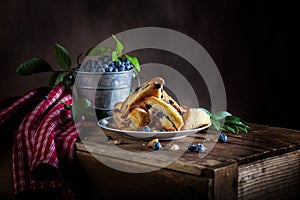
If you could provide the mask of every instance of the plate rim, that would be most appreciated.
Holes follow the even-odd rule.
[[[136,137],[131,135],[134,134],[140,134],[146,136],[146,134],[150,133],[152,134],[148,136],[151,137],[156,137],[152,135],[160,134],[163,135],[165,134],[167,136],[164,138],[168,138],[168,135],[176,134],[175,135],[174,137],[169,137],[170,139],[175,138],[175,139],[178,138],[178,139],[193,133],[196,133],[200,131],[210,127],[212,123],[208,123],[210,124],[198,128],[180,131],[159,131],[151,132],[139,131],[125,130],[117,129],[105,126],[104,126],[100,123],[104,121],[104,120],[108,121],[109,119],[113,118],[113,116],[109,116],[101,119],[97,121],[98,126],[107,130],[113,131],[126,134],[126,136],[129,136],[133,138],[140,138],[138,139],[147,138],[145,137]],[[177,135],[178,134],[180,135]]]

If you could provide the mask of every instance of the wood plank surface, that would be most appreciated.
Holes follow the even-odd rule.
[[[238,192],[239,199],[282,199],[283,196],[286,199],[293,193],[300,195],[299,189],[300,183],[300,150],[272,157],[246,164],[239,167],[239,171]]]
[[[228,142],[224,143],[217,142],[218,133],[202,131],[177,140],[169,141],[160,141],[163,147],[163,150],[154,151],[145,147],[149,140],[138,140],[127,137],[119,133],[105,130],[104,132],[106,136],[111,136],[115,139],[120,139],[121,143],[117,145],[108,143],[105,137],[101,136],[101,129],[96,124],[83,127],[80,139],[76,145],[78,154],[91,155],[96,159],[109,165],[124,166],[124,171],[129,169],[141,172],[146,170],[153,171],[158,171],[165,170],[194,177],[202,184],[208,184],[203,187],[209,190],[200,194],[210,199],[229,199],[274,198],[274,193],[279,197],[287,192],[292,196],[299,193],[294,189],[299,187],[300,183],[299,179],[300,175],[299,153],[300,149],[300,131],[254,124],[250,124],[250,128],[249,133],[240,133],[238,134],[226,133],[228,137]],[[190,143],[202,143],[208,150],[204,153],[189,152],[187,148]],[[174,144],[178,144],[180,148],[177,152],[173,152],[168,149]],[[182,179],[182,185],[187,180]],[[179,158],[172,161],[177,156]],[[282,188],[285,192],[280,192]],[[208,183],[207,180],[213,181]]]
[[[78,199],[128,199],[126,198],[134,199],[196,199],[212,199],[213,183],[212,178],[200,178],[192,175],[171,170],[161,169],[146,173],[127,173],[117,170],[115,170],[107,166],[100,163],[98,159],[85,152],[78,152],[78,159],[80,170],[80,182],[77,189]]]
[[[217,166],[232,160],[236,161],[240,165],[245,164],[273,156],[279,155],[300,149],[300,131],[281,128],[270,127],[259,125],[251,124],[249,133],[243,133],[235,134],[227,133],[228,137],[228,143],[221,143],[214,141],[217,137],[217,133],[210,133],[213,139],[207,141],[207,134],[209,133],[202,132],[191,135],[185,138],[172,141],[160,141],[165,148],[157,153],[153,153],[153,150],[146,148],[145,146],[150,140],[137,140],[122,136],[122,134],[111,131],[104,131],[105,134],[111,136],[116,139],[121,139],[121,144],[116,146],[124,151],[119,154],[115,154],[120,158],[151,165],[153,160],[158,164],[164,164],[169,161],[175,153],[168,150],[169,147],[173,144],[179,145],[180,149],[177,153],[182,154],[175,164],[180,169],[180,165],[184,165],[183,170],[189,173],[193,173],[199,176],[199,170],[208,167]],[[91,152],[107,156],[112,156],[111,152],[117,153],[111,145],[108,145],[104,138],[101,138],[100,127],[95,126],[91,126],[85,130],[81,136],[84,145],[78,141],[77,146],[78,150],[86,151],[85,147]],[[191,143],[202,143],[206,146],[210,146],[212,147],[209,152],[201,154],[194,153],[187,150],[187,146]],[[141,160],[134,160],[133,156],[137,153],[141,153],[143,156]],[[103,145],[103,148],[99,148]]]

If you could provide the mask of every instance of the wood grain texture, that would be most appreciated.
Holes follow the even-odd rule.
[[[212,199],[212,194],[206,191],[212,191],[213,185],[213,180],[210,178],[201,178],[191,175],[170,170],[162,169],[147,173],[127,173],[117,170],[115,170],[107,166],[100,163],[96,158],[85,152],[78,152],[79,164],[81,173],[80,175],[82,180],[78,186],[77,193],[79,195],[79,199],[128,199],[129,197],[133,199],[208,199]],[[134,164],[132,167],[136,167]]]
[[[300,150],[281,155],[246,164],[239,167],[238,195],[240,199],[253,199],[257,198],[264,199],[280,199],[285,196],[286,197],[290,195],[290,193],[299,193],[300,177]]]
[[[124,169],[145,170],[145,169],[159,171],[163,172],[164,176],[168,177],[169,182],[178,185],[178,176],[189,177],[189,179],[182,178],[180,182],[182,186],[189,183],[191,177],[199,182],[200,188],[206,188],[207,191],[200,190],[201,196],[205,196],[209,199],[231,199],[272,198],[275,196],[285,195],[285,199],[298,193],[295,188],[300,187],[300,183],[299,179],[300,175],[299,157],[300,145],[300,131],[259,125],[251,124],[249,133],[243,133],[235,134],[227,133],[228,139],[228,143],[219,143],[215,141],[219,133],[213,132],[209,133],[201,132],[188,136],[182,139],[171,141],[160,141],[164,149],[153,153],[153,150],[146,148],[147,140],[136,140],[124,136],[124,135],[110,131],[104,131],[105,134],[111,136],[115,139],[121,139],[121,143],[117,146],[121,151],[115,149],[116,145],[108,144],[104,137],[100,136],[100,128],[92,125],[87,126],[82,129],[81,141],[77,141],[77,153],[86,157],[90,156],[113,165],[124,166]],[[209,148],[209,152],[202,154],[195,153],[187,151],[187,145],[191,143],[202,143]],[[172,157],[173,152],[167,149],[174,143],[180,146],[179,152],[183,154],[176,160],[169,165],[165,165]],[[149,183],[149,187],[156,187]],[[158,176],[155,172],[152,176]],[[192,191],[184,191],[188,193]]]

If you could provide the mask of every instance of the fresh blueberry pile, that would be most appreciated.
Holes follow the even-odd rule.
[[[111,57],[107,56],[100,56],[102,57],[98,57],[97,60],[90,60],[84,61],[81,65],[79,69],[79,71],[86,72],[118,72],[127,71],[133,69],[133,65],[131,63],[128,59],[121,59],[117,61],[111,61]]]
[[[192,152],[203,153],[205,152],[205,148],[204,145],[199,143],[200,144],[194,145],[196,144],[191,144],[188,146],[188,150]]]
[[[227,141],[227,135],[224,133],[220,133],[218,137],[218,141],[222,143],[228,142]]]

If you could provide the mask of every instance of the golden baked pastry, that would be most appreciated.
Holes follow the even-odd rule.
[[[183,121],[182,117],[178,112],[172,105],[167,103],[163,100],[159,98],[151,96],[152,97],[146,97],[144,101],[145,101],[147,108],[148,106],[148,111],[150,115],[150,121],[151,121],[149,126],[151,129],[169,131],[176,131],[180,130],[183,125]]]
[[[141,108],[135,107],[137,108],[133,108],[126,118],[118,123],[118,127],[121,129],[126,130],[141,130],[142,128],[150,123],[149,113],[145,110]]]
[[[165,83],[164,79],[163,79],[159,77],[156,77],[152,79],[143,83],[142,85],[137,88],[128,96],[124,102],[121,107],[121,113],[126,114],[128,114],[133,107],[135,107],[135,103],[136,104],[144,98],[149,96],[160,97],[161,97],[162,93],[162,90],[163,86]]]
[[[210,117],[206,112],[201,109],[197,108],[189,108],[186,113],[183,114],[183,118],[184,124],[181,130],[187,130],[202,127],[200,126],[205,126],[211,123],[211,121]]]
[[[118,128],[126,130],[139,130],[162,131],[175,131],[193,129],[210,124],[210,116],[206,114],[203,110],[195,108],[189,108],[179,105],[163,88],[165,81],[161,77],[156,77],[144,83],[128,96],[124,102],[119,102],[115,104],[112,113],[118,126]]]
[[[161,96],[161,97],[165,102],[172,105],[178,112],[180,114],[182,113],[182,109],[176,101],[170,96],[169,95],[164,89]]]
[[[118,124],[123,120],[122,117],[121,109],[123,102],[119,102],[115,104],[113,110],[112,108],[112,113],[116,122],[116,124]]]

